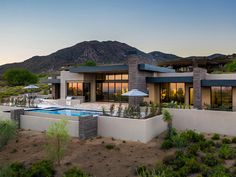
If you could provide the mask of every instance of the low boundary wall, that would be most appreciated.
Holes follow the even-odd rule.
[[[32,130],[41,131],[46,131],[52,123],[59,121],[61,119],[51,118],[39,117],[35,116],[25,115],[21,115],[20,120],[21,128],[24,129],[28,130],[28,129]],[[67,126],[70,136],[75,137],[79,137],[79,121],[73,120],[68,120],[68,122]]]
[[[160,115],[152,118],[146,119],[133,119],[123,118],[113,117],[103,116],[99,116],[98,121],[98,135],[105,137],[112,137],[118,139],[134,141],[139,141],[145,143],[149,141],[163,132],[167,129],[167,125],[166,124],[162,119],[162,115]]]
[[[216,111],[206,110],[186,109],[169,109],[169,110],[173,117],[173,127],[174,127],[179,130],[183,130],[190,129],[198,131],[198,132],[213,133],[223,134],[232,136],[236,136],[236,112]]]

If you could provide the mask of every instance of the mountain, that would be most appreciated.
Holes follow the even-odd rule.
[[[8,64],[0,66],[0,73],[3,73],[6,69],[11,68],[24,68],[30,71],[37,73],[54,71],[59,69],[64,66],[68,66],[72,65],[81,64],[85,62],[86,60],[90,59],[94,61],[98,64],[124,63],[126,61],[128,54],[134,54],[143,55],[149,57],[148,55],[141,51],[124,43],[116,41],[105,41],[101,42],[97,41],[86,41],[77,44],[73,46],[56,51],[56,52],[46,56],[35,56],[25,61],[20,63],[16,63]]]
[[[159,64],[165,66],[169,62],[175,62],[194,60],[206,60],[217,61],[226,59],[235,58],[235,54],[227,56],[220,54],[215,54],[208,56],[199,57],[197,56],[187,57],[185,58],[170,54],[163,53],[159,51],[155,51],[148,53],[143,52],[133,47],[121,42],[115,41],[84,41],[73,46],[59,50],[49,55],[45,56],[35,56],[31,58],[24,61],[25,62],[7,64],[0,66],[0,74],[4,72],[7,68],[24,68],[32,72],[37,73],[49,72],[56,71],[64,67],[73,66],[84,63],[85,61],[89,59],[94,61],[98,64],[117,64],[126,63],[128,55],[133,54],[141,55],[151,59],[155,61]]]
[[[181,57],[171,54],[167,54],[162,52],[156,51],[154,51],[147,54],[151,55],[157,62],[163,61],[167,61],[172,60],[181,59]]]

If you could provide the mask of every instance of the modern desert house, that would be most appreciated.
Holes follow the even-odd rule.
[[[214,109],[220,109],[235,110],[236,106],[236,74],[208,74],[206,69],[200,68],[199,67],[193,68],[193,72],[175,72],[175,70],[154,65],[152,60],[136,55],[130,55],[127,59],[127,63],[120,65],[92,66],[82,66],[71,68],[65,71],[61,71],[60,76],[54,78],[52,77],[48,79],[48,83],[50,83],[52,87],[52,98],[57,99],[64,100],[68,97],[73,97],[73,99],[79,102],[116,102],[120,101],[125,102],[132,102],[132,98],[122,97],[121,94],[132,89],[138,89],[149,94],[149,96],[139,100],[140,101],[144,101],[158,103],[167,103],[173,101],[183,104],[190,105],[196,108],[200,109],[207,105]]]

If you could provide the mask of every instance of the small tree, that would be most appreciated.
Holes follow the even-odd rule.
[[[172,136],[172,116],[168,110],[164,109],[162,112],[163,116],[163,120],[167,123],[168,128],[168,132],[167,136],[170,137]]]
[[[67,122],[66,120],[62,120],[52,124],[47,131],[47,133],[46,133],[48,141],[47,150],[52,159],[52,160],[56,160],[58,165],[62,164],[61,163],[61,160],[64,155],[70,138],[67,128],[66,129]]]
[[[7,81],[9,85],[14,86],[19,86],[23,85],[34,84],[38,82],[38,77],[34,74],[30,72],[29,71],[24,69],[17,68],[15,69],[9,69],[5,71],[3,75],[3,79]]]
[[[9,140],[9,139],[13,138],[16,134],[17,127],[15,122],[10,120],[1,120],[0,123],[0,148],[7,144],[7,143]]]
[[[96,62],[92,60],[87,60],[81,65],[84,66],[96,66]]]

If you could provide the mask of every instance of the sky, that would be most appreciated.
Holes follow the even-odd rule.
[[[198,56],[209,55],[215,53],[231,54],[236,52],[236,0],[0,0],[0,64],[22,61],[36,55],[47,55],[60,49],[71,46],[83,41],[96,40],[103,41],[110,40],[114,40],[126,43],[145,52],[158,51],[175,54],[183,57],[196,55]]]

